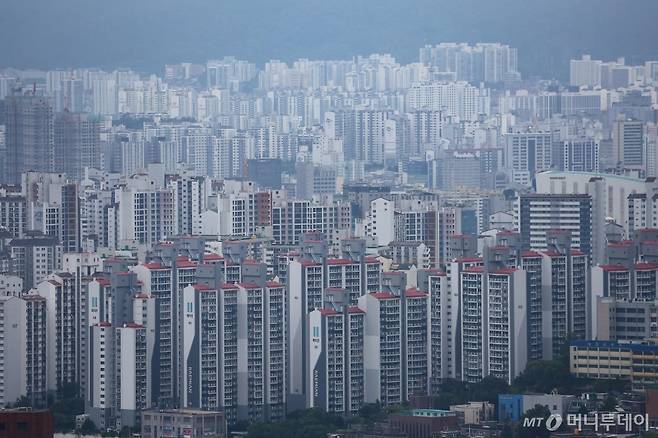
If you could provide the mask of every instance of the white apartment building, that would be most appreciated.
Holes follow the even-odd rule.
[[[365,358],[364,362],[365,370],[365,403],[373,403],[378,401],[385,405],[391,405],[398,404],[404,401],[402,375],[403,362],[402,357],[402,313],[400,297],[386,292],[375,292],[359,297],[359,308],[366,312],[364,350]]]
[[[447,275],[441,271],[428,269],[418,271],[418,289],[427,293],[429,298],[429,316],[427,324],[429,356],[428,378],[432,390],[439,387],[441,380],[455,376],[455,348],[455,333],[457,304],[453,305]]]
[[[47,279],[38,284],[35,290],[37,294],[44,298],[46,303],[46,321],[48,337],[47,342],[47,380],[48,390],[56,391],[60,384],[79,384],[84,387],[86,371],[85,362],[86,358],[87,328],[87,298],[86,287],[79,283],[72,274],[62,272],[49,275]]]
[[[173,192],[174,205],[173,206],[173,211],[177,218],[176,219],[177,228],[173,233],[177,235],[198,235],[202,234],[201,214],[206,210],[208,197],[210,192],[210,180],[203,177],[186,174],[172,176],[169,181],[169,186]]]
[[[321,309],[316,309],[309,313],[308,318],[310,329],[310,334],[307,347],[309,356],[307,375],[308,387],[312,389],[307,401],[307,408],[319,408],[324,411],[340,415],[357,413],[364,403],[364,329],[365,313],[357,307],[349,307],[339,310],[325,307]]]
[[[516,132],[514,133],[506,134],[505,166],[509,171],[514,182],[526,186],[530,186],[535,173],[552,168],[552,145],[553,137],[550,132]]]
[[[227,413],[227,421],[261,421],[281,419],[285,413],[285,312],[284,289],[282,285],[271,282],[262,287],[254,283],[242,283],[235,285],[223,285],[218,288],[200,284],[184,288],[184,303],[182,357],[185,369],[181,386],[185,388],[181,402],[184,406],[205,409],[220,409]]]
[[[462,379],[469,382],[476,382],[490,375],[504,380],[509,383],[524,370],[527,362],[526,277],[526,273],[522,270],[503,268],[489,271],[484,267],[468,267],[461,272],[461,285],[460,289],[461,301],[461,329]]]
[[[141,410],[150,408],[152,404],[150,364],[148,354],[147,329],[139,324],[128,323],[116,328],[108,322],[101,322],[90,326],[90,342],[89,373],[93,385],[89,385],[89,405],[87,411],[94,423],[103,428],[114,428],[133,427],[139,423],[139,414]]]
[[[490,95],[488,89],[475,87],[465,82],[428,82],[416,84],[410,87],[407,95],[409,111],[420,110],[443,111],[446,116],[451,116],[466,121],[476,121],[480,115],[490,115]]]
[[[119,242],[146,244],[153,244],[163,240],[167,237],[176,235],[178,228],[178,216],[175,209],[177,205],[174,194],[171,190],[145,190],[126,187],[116,191],[116,195],[118,202],[118,236]]]
[[[402,361],[402,396],[405,401],[410,400],[413,395],[429,394],[430,375],[430,337],[431,332],[430,325],[430,298],[429,294],[414,288],[405,291],[402,300],[402,351],[401,355]]]
[[[47,397],[46,351],[48,334],[46,330],[46,307],[44,298],[35,295],[25,295],[24,297],[10,296],[0,296],[0,349],[4,352],[0,357],[0,405],[6,407],[25,396],[33,407],[46,407]]]

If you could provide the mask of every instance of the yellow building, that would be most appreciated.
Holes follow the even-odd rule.
[[[570,372],[577,377],[596,379],[615,379],[630,380],[634,390],[642,390],[648,385],[655,385],[658,381],[658,346],[655,340],[642,343],[623,343],[612,341],[598,341],[578,340],[570,343]]]

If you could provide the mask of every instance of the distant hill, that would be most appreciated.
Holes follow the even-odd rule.
[[[524,73],[565,78],[569,58],[585,52],[607,59],[625,55],[630,62],[658,57],[658,0],[279,0],[2,0],[0,7],[0,66],[51,68],[61,66],[100,66],[109,68],[127,66],[150,72],[161,72],[164,64],[186,61],[202,62],[208,58],[233,55],[261,63],[272,58],[290,61],[299,57],[318,58],[349,58],[354,55],[388,51],[405,63],[416,59],[419,47],[425,44],[446,41],[500,41],[520,48],[520,67]]]

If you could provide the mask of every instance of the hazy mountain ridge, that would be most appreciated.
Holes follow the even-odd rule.
[[[0,66],[52,68],[71,66],[133,67],[145,71],[160,72],[164,64],[185,61],[202,62],[209,58],[233,55],[261,63],[269,59],[293,60],[300,57],[338,59],[375,52],[390,52],[403,63],[416,60],[419,46],[445,41],[499,41],[519,48],[520,66],[523,73],[565,77],[569,58],[584,52],[606,59],[625,55],[632,61],[658,57],[658,2],[654,0],[450,0],[335,0],[331,2],[320,0],[185,0],[115,0],[102,2],[98,0],[3,0],[0,16]]]

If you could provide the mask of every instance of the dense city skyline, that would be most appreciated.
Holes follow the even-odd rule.
[[[52,438],[55,432],[142,438],[538,438],[608,438],[603,430],[631,438],[655,438],[658,427],[658,45],[658,3],[601,0],[481,1],[370,1],[174,2],[9,1],[0,17],[0,158],[0,438]]]
[[[390,53],[406,63],[414,59],[417,47],[442,41],[502,41],[522,50],[521,70],[525,74],[564,78],[568,72],[563,63],[580,53],[591,53],[598,58],[611,59],[626,55],[633,63],[656,57],[658,48],[652,41],[658,40],[651,18],[658,14],[658,5],[650,0],[620,3],[614,0],[489,1],[413,0],[412,6],[388,0],[373,6],[368,2],[309,2],[298,0],[248,2],[195,0],[182,7],[178,1],[151,0],[136,2],[120,1],[96,3],[76,0],[55,3],[41,0],[7,0],[0,16],[0,39],[13,42],[0,46],[0,65],[6,67],[37,68],[84,67],[100,66],[106,68],[131,67],[143,72],[157,73],[163,64],[181,62],[202,62],[208,59],[232,55],[262,64],[269,59],[291,60],[301,57],[316,59],[345,59],[374,52]]]

